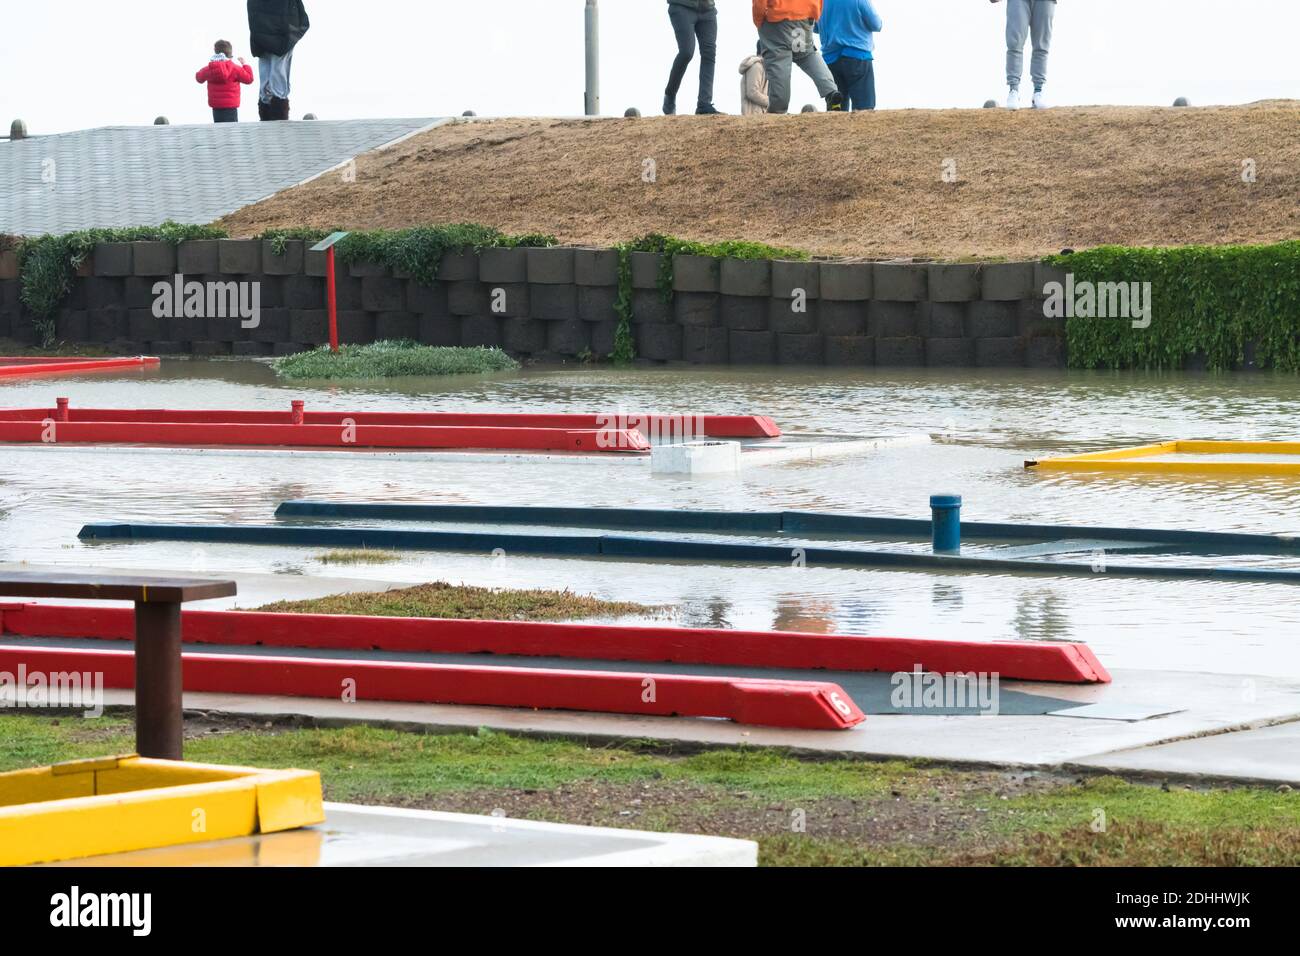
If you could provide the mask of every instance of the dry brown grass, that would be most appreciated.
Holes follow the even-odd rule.
[[[1300,236],[1300,101],[1269,101],[1248,106],[1195,109],[1094,107],[1011,113],[1002,110],[914,111],[772,117],[687,117],[597,121],[532,119],[455,123],[359,159],[355,185],[330,175],[239,211],[220,223],[237,236],[253,235],[267,228],[300,226],[370,228],[472,220],[513,232],[550,232],[566,243],[605,245],[656,231],[702,241],[740,239],[797,247],[819,255],[972,257],[1031,256],[1106,243],[1149,245],[1272,241]],[[657,183],[642,182],[642,162],[651,157],[657,163]],[[959,182],[942,182],[942,162],[956,160]],[[1258,182],[1242,183],[1242,162],[1256,161]]]

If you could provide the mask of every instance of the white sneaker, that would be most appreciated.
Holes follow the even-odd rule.
[[[1032,102],[1032,109],[1044,109],[1048,108],[1042,91],[1037,91],[1033,93]]]
[[[1010,110],[1015,110],[1019,108],[1019,89],[1011,88],[1008,93],[1006,103],[1006,108]]]

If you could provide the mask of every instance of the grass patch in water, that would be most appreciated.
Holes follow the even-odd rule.
[[[567,591],[497,589],[435,582],[416,586],[380,592],[347,593],[305,600],[275,602],[255,609],[262,612],[520,621],[562,621],[589,618],[652,614],[661,609],[631,602],[612,602]]]
[[[384,564],[395,563],[401,560],[402,556],[395,552],[364,548],[356,549],[337,549],[322,554],[317,557],[317,561],[323,564]]]
[[[366,345],[344,345],[334,354],[328,346],[278,359],[273,364],[278,377],[297,380],[351,380],[414,376],[437,376],[483,374],[517,369],[520,365],[500,349],[484,347],[435,347],[402,340],[388,340]]]

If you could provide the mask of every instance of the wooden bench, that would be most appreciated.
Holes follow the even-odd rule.
[[[183,732],[181,628],[181,608],[184,603],[236,595],[237,587],[234,581],[202,580],[72,573],[62,574],[0,571],[0,597],[133,601],[135,606],[135,711],[137,752],[143,757],[182,760]]]

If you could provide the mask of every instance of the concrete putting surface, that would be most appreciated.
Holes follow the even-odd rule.
[[[758,846],[750,841],[702,836],[589,827],[420,810],[325,803],[326,823],[298,830],[205,843],[84,858],[53,865],[72,866],[321,866],[411,867],[416,866],[705,866],[756,867]]]

